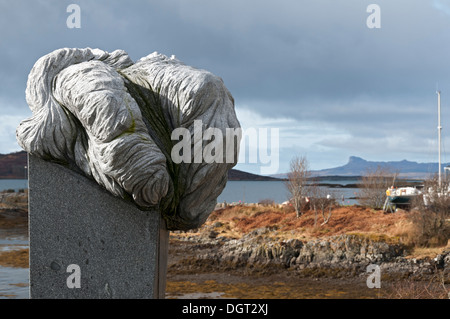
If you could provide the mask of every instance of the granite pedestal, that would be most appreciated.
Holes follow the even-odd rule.
[[[29,156],[29,224],[30,246],[30,298],[80,298],[84,299],[101,298],[164,298],[167,264],[168,234],[165,223],[158,211],[141,211],[131,203],[113,196],[94,182],[60,165],[44,161],[34,156]]]

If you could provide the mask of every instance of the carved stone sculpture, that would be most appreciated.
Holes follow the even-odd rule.
[[[193,137],[197,123],[201,123],[201,129],[213,128],[222,131],[224,145],[227,129],[239,129],[239,123],[236,117],[233,98],[221,79],[209,72],[188,66],[173,57],[169,58],[156,52],[133,63],[125,51],[119,50],[110,53],[97,49],[65,49],[57,50],[39,59],[30,72],[26,90],[26,100],[33,113],[32,117],[23,121],[19,126],[16,133],[19,144],[29,153],[43,159],[61,164],[94,180],[113,194],[132,201],[142,210],[158,207],[165,219],[169,230],[197,228],[202,224],[214,208],[216,201],[226,184],[228,171],[236,164],[240,135],[231,149],[227,147],[226,152],[232,152],[232,162],[229,154],[223,154],[223,161],[207,162],[194,160],[195,149],[204,147],[206,140],[191,142],[191,160],[178,163],[171,158],[172,149],[175,143],[171,134],[176,128],[186,128]]]

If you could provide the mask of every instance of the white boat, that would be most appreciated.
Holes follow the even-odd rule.
[[[398,207],[409,207],[413,201],[417,196],[422,195],[422,192],[418,189],[414,187],[406,187],[394,188],[393,186],[386,191],[387,197],[383,208],[385,211],[390,210],[392,213]]]

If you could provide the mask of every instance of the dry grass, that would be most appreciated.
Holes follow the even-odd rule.
[[[0,266],[9,267],[29,268],[29,249],[20,249],[22,250],[18,250],[3,252],[0,253]]]
[[[332,216],[327,224],[320,226],[323,217],[319,214],[317,226],[314,226],[315,213],[311,210],[306,211],[301,217],[297,217],[295,212],[291,207],[286,207],[254,205],[255,206],[234,206],[217,210],[211,214],[205,225],[209,231],[212,227],[221,236],[238,238],[258,228],[266,228],[272,231],[265,235],[285,239],[295,238],[302,240],[310,240],[345,234],[352,234],[366,237],[375,241],[384,241],[392,243],[402,243],[411,247],[411,258],[434,257],[445,249],[450,247],[447,243],[437,245],[426,248],[414,247],[411,243],[411,238],[414,234],[415,226],[411,217],[411,212],[400,210],[393,214],[360,206],[335,207],[332,212]],[[197,231],[202,232],[203,228]]]
[[[259,228],[265,227],[276,231],[277,236],[283,237],[309,239],[353,233],[382,236],[396,238],[402,233],[400,230],[403,225],[407,225],[406,212],[399,212],[395,214],[387,214],[382,211],[358,206],[338,207],[334,208],[332,212],[332,216],[329,222],[322,226],[314,226],[315,214],[313,210],[306,211],[301,217],[297,217],[293,209],[286,208],[255,206],[253,207],[235,206],[215,211],[211,215],[206,224],[211,225],[220,221],[221,226],[217,230],[221,231],[221,236],[229,236],[231,229],[235,231],[232,237],[240,236]],[[319,213],[319,221],[316,225],[320,225],[322,218]]]
[[[444,284],[443,280],[439,278],[435,278],[435,279],[428,282],[408,281],[400,281],[388,284],[388,289],[384,290],[384,298],[391,299],[450,299],[450,291],[448,287]]]

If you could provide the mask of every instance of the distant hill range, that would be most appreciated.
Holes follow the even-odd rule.
[[[19,151],[21,152],[12,153],[4,155],[5,154],[0,154],[0,179],[21,179],[26,178],[27,154],[25,151]],[[263,176],[245,172],[243,171],[233,169],[228,172],[228,180],[232,180],[236,181],[243,180],[262,181],[266,181],[279,180],[276,178],[267,176]]]
[[[398,172],[400,177],[411,178],[427,178],[437,173],[438,173],[438,163],[421,163],[404,160],[400,161],[390,161],[386,162],[368,161],[359,157],[351,156],[347,164],[339,167],[314,171],[312,173],[316,176],[327,176],[331,175],[350,176],[361,176],[366,174],[368,170],[374,170],[378,167],[394,172]],[[450,165],[449,163],[443,163],[442,167]]]
[[[375,170],[378,167],[388,170],[394,173],[399,173],[399,177],[404,178],[414,178],[421,179],[428,178],[438,173],[438,163],[421,163],[404,160],[400,161],[390,161],[384,162],[368,161],[356,156],[351,156],[349,159],[347,164],[334,168],[311,171],[311,175],[316,177],[319,176],[364,176],[369,171]],[[285,178],[287,174],[277,174],[272,177]],[[450,165],[450,163],[443,163],[442,167]]]
[[[5,179],[22,179],[26,178],[27,174],[26,168],[27,164],[27,154],[24,150],[20,152],[12,153],[4,155],[5,154],[0,154],[0,178]]]
[[[401,161],[392,161],[384,162],[368,161],[359,157],[351,156],[347,164],[338,167],[327,169],[311,171],[312,177],[331,176],[364,176],[369,170],[373,170],[378,167],[385,168],[393,172],[399,172],[399,177],[406,178],[414,178],[421,179],[430,177],[438,172],[438,163],[419,163],[405,160]],[[20,179],[25,178],[26,174],[27,158],[27,154],[24,150],[19,152],[4,155],[0,153],[0,178],[5,179]],[[228,180],[235,181],[243,180],[258,181],[273,181],[287,178],[287,174],[278,174],[270,176],[263,176],[234,169],[231,169],[228,174]],[[441,167],[450,166],[450,163],[444,163]]]

